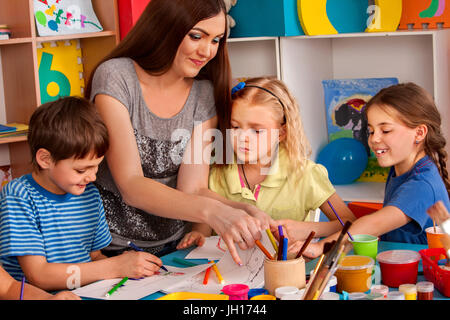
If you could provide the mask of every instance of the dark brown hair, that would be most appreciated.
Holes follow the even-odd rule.
[[[32,159],[32,164],[35,169],[40,169],[35,157],[37,151],[41,148],[48,150],[55,162],[73,157],[77,159],[83,158],[92,152],[98,157],[104,156],[108,149],[109,145],[109,138],[107,129],[96,110],[95,106],[89,100],[79,97],[65,97],[52,102],[46,103],[37,108],[31,117],[29,125],[28,138]]]
[[[168,71],[174,60],[179,46],[186,35],[198,22],[215,16],[222,12],[226,15],[226,8],[223,0],[151,0],[134,27],[114,50],[101,61],[98,65],[112,58],[127,57],[132,59],[141,67],[152,75],[160,75]],[[226,43],[227,33],[221,38],[216,56],[205,66],[201,70],[196,79],[209,79],[213,83],[216,108],[220,123],[224,123],[221,119],[229,117],[229,106],[231,99],[230,91],[231,73]],[[85,98],[90,98],[92,86],[92,78],[95,72],[96,67],[90,77],[85,94]],[[225,34],[227,31],[227,26],[225,26]]]
[[[389,108],[396,110],[399,118],[404,124],[410,128],[415,128],[422,124],[427,126],[428,132],[425,138],[423,146],[425,153],[430,157],[437,167],[446,187],[447,191],[450,196],[450,183],[447,168],[446,169],[447,153],[445,150],[446,140],[441,131],[441,116],[435,104],[433,97],[423,88],[413,83],[403,83],[383,89],[372,98],[367,104],[364,111],[366,116],[370,107],[374,105],[389,111]]]

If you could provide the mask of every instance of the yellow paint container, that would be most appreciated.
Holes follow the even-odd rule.
[[[349,292],[365,292],[369,290],[371,286],[372,278],[371,276],[374,264],[374,260],[372,258],[365,256],[351,255],[343,258],[335,274],[337,281],[337,290],[340,292],[344,291]]]

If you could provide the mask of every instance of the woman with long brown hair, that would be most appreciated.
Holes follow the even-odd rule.
[[[210,157],[204,150],[212,141],[207,139],[192,139],[218,127],[218,119],[226,118],[230,99],[230,69],[226,45],[226,10],[222,0],[152,0],[135,26],[125,38],[98,66],[88,84],[86,96],[94,101],[108,129],[110,136],[110,148],[106,155],[106,162],[99,167],[97,184],[103,199],[106,215],[113,238],[109,248],[111,254],[126,250],[130,240],[146,251],[159,256],[174,250],[177,242],[188,230],[189,225],[185,221],[206,223],[222,236],[236,262],[241,263],[233,242],[243,249],[254,246],[254,239],[261,237],[260,230],[269,227],[270,218],[261,212],[249,215],[244,209],[251,213],[256,211],[240,206],[230,206],[211,198],[201,196],[208,187],[208,180]]]

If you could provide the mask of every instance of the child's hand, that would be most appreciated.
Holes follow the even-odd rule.
[[[81,298],[73,293],[68,291],[61,291],[49,298],[48,300],[81,300]]]
[[[193,231],[188,233],[184,236],[184,237],[179,243],[176,248],[179,250],[187,248],[193,245],[202,246],[205,242],[205,236],[201,233],[197,231]]]
[[[283,228],[286,233],[288,238],[293,241],[305,241],[308,237],[311,231],[309,226],[305,223],[289,219],[280,219],[282,220],[277,220],[278,225],[282,225]],[[274,230],[279,240],[278,229]]]
[[[124,277],[135,278],[148,277],[153,275],[159,270],[162,265],[162,261],[157,257],[149,253],[145,252],[130,251],[126,251],[118,256],[111,258],[116,260],[116,268],[118,268],[117,277]]]
[[[319,242],[315,243],[310,243],[303,253],[303,256],[310,259],[314,259],[322,255],[323,251],[323,245]],[[301,242],[299,249],[300,251],[301,245],[303,245],[303,242]]]
[[[446,220],[450,218],[450,215],[442,201],[438,201],[429,208],[427,210],[428,215],[438,224],[440,224]]]

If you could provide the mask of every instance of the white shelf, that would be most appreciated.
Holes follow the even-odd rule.
[[[345,185],[334,185],[337,193],[344,201],[366,202],[377,203],[383,203],[384,195],[384,191],[385,183],[381,182],[356,182],[351,184]]]
[[[435,100],[441,114],[444,136],[450,141],[450,66],[449,62],[450,44],[450,28],[440,30],[423,30],[370,33],[354,33],[314,36],[234,38],[228,40],[229,52],[232,67],[233,77],[250,77],[268,75],[276,76],[285,82],[299,102],[301,115],[306,134],[311,144],[313,152],[311,158],[315,161],[319,152],[328,142],[322,80],[332,79],[385,77],[397,77],[400,82],[415,82],[434,95]],[[347,201],[382,202],[384,195],[384,183],[363,183],[335,186],[339,195]],[[450,154],[450,142],[445,150]]]

